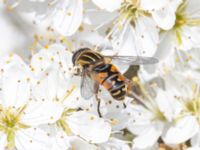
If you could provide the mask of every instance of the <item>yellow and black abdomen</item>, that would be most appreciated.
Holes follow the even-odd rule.
[[[94,80],[100,84],[108,90],[113,98],[117,100],[123,100],[126,94],[126,91],[125,78],[117,69],[114,65],[110,64],[105,64],[103,63],[93,68],[92,75],[93,80]]]

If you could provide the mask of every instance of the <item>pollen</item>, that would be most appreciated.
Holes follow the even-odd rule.
[[[90,120],[94,120],[95,118],[96,117],[92,116],[91,115]]]
[[[78,30],[81,32],[85,31],[84,30],[84,27],[81,25]]]
[[[53,56],[50,60],[53,62],[54,60]]]
[[[112,125],[116,125],[119,124],[119,120],[117,119],[111,118],[110,120]]]
[[[40,57],[37,59],[41,60],[44,58]]]
[[[44,48],[48,49],[49,47],[49,45],[45,45]]]
[[[30,80],[29,76],[28,78],[27,76],[26,81],[29,82]]]
[[[71,12],[67,12],[67,15],[70,16],[73,14]]]

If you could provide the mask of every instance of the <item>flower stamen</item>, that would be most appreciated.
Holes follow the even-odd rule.
[[[22,123],[20,123],[20,119],[27,105],[24,105],[16,110],[13,107],[9,107],[5,109],[1,106],[0,107],[0,131],[4,132],[7,136],[7,140],[8,144],[7,143],[7,148],[13,148],[15,145],[14,136],[15,138],[15,131],[19,130],[20,129],[24,129],[29,128],[29,126]]]

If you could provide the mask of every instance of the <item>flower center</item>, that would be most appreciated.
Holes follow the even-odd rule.
[[[67,135],[72,135],[72,132],[66,120],[67,120],[67,116],[68,116],[72,113],[78,110],[74,109],[68,109],[66,107],[62,114],[61,118],[56,122],[57,126],[61,128]]]
[[[189,112],[196,117],[196,118],[200,125],[200,95],[196,97],[191,100],[187,101],[185,105],[186,107],[186,111]]]
[[[58,121],[57,120],[56,125],[60,128],[68,135],[72,135],[72,132],[66,120],[67,120],[67,117],[72,113],[76,111],[76,109],[70,109],[66,107],[62,113],[62,115]],[[73,85],[71,89],[66,91],[66,93],[63,97],[61,101],[62,102],[63,102],[68,99],[69,96],[73,93],[76,88],[77,87]]]
[[[23,113],[25,108],[26,108],[26,105],[24,105],[24,106],[17,109],[16,109],[12,107],[4,108],[1,105],[0,108],[0,131],[4,132],[7,136],[7,143],[8,141],[7,147],[9,148],[13,148],[15,145],[14,139],[15,133],[15,131],[23,128],[24,129],[30,127],[24,124],[20,123],[20,119]]]
[[[158,109],[156,110],[154,110],[154,115],[156,120],[165,121],[167,121],[167,119],[162,112]]]
[[[124,19],[128,20],[132,22],[136,20],[139,16],[144,15],[148,15],[148,13],[143,10],[142,10],[139,8],[140,0],[125,0],[122,4],[120,11],[121,17],[120,19],[124,20],[122,19]]]
[[[181,45],[182,44],[181,29],[184,25],[193,26],[199,26],[200,24],[200,19],[196,18],[190,18],[190,16],[187,16],[186,12],[186,8],[188,4],[188,2],[187,1],[183,1],[182,5],[181,3],[176,12],[176,20],[174,25],[173,30],[175,30],[176,38],[179,45]]]
[[[186,25],[186,21],[183,15],[178,13],[176,13],[176,19],[175,23],[174,28],[179,28],[182,27],[185,23]]]

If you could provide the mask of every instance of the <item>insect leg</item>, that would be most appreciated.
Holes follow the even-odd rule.
[[[94,89],[95,95],[97,102],[97,112],[100,118],[101,116],[102,118],[102,115],[100,111],[100,108],[101,100],[102,99],[98,98],[99,84],[97,83],[94,84]]]
[[[123,107],[126,108],[127,106],[123,101]]]
[[[97,111],[100,118],[102,118],[102,115],[100,111],[100,107],[101,101],[97,96],[96,94],[97,106]]]

